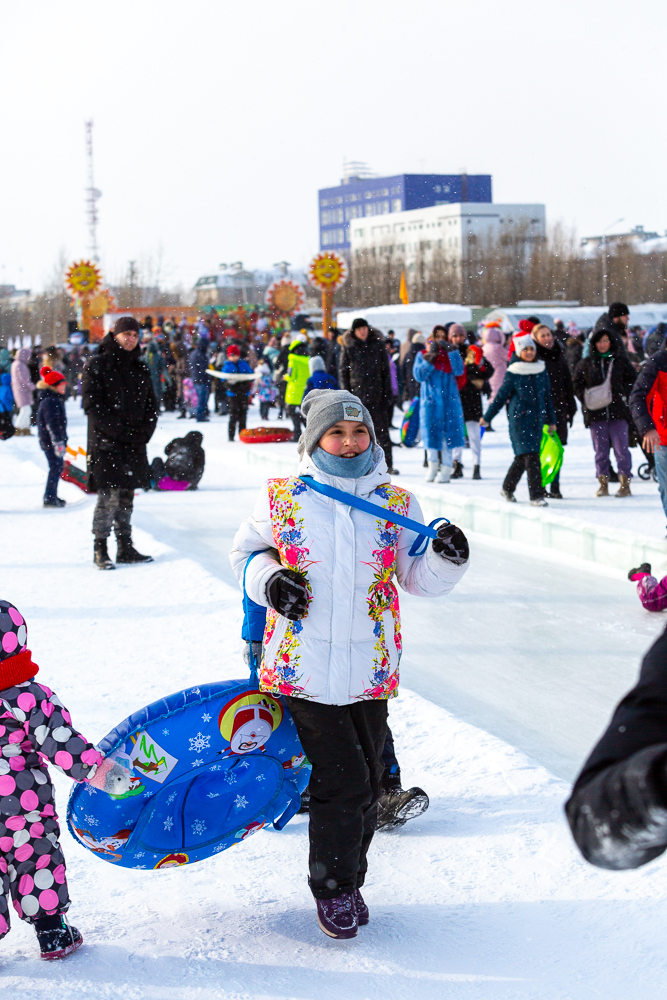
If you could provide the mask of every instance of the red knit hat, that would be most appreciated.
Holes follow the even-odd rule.
[[[234,355],[240,356],[240,350],[238,346],[232,343],[227,349],[227,356],[228,358]]]
[[[45,366],[40,369],[40,374],[43,380],[50,386],[56,386],[62,382],[66,381],[65,377],[62,373],[47,366]]]
[[[529,319],[524,319],[519,321],[519,331],[523,334],[530,334],[533,329],[537,324]]]

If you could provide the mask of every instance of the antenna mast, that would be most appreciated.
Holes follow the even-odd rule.
[[[93,120],[86,120],[85,125],[85,133],[87,168],[86,207],[86,214],[89,232],[89,250],[94,263],[99,263],[99,250],[97,240],[97,228],[98,220],[97,201],[101,196],[101,192],[94,186],[93,157],[93,139],[92,135],[93,125]]]

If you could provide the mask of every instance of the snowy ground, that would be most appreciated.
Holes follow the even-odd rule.
[[[561,813],[569,779],[602,728],[615,701],[632,682],[640,657],[664,621],[641,610],[632,586],[612,571],[590,571],[473,537],[472,568],[449,598],[429,602],[403,597],[405,652],[402,696],[391,704],[391,718],[405,778],[428,789],[432,808],[400,833],[379,835],[373,845],[367,895],[372,921],[353,942],[332,942],[318,930],[304,876],[308,823],[298,817],[281,834],[263,831],[233,850],[193,867],[157,873],[116,870],[64,836],[73,904],[70,916],[85,934],[85,948],[55,969],[37,961],[33,932],[19,921],[0,947],[0,983],[15,1000],[116,997],[185,1000],[296,998],[518,998],[642,1000],[662,997],[667,970],[662,929],[667,893],[667,872],[660,861],[636,873],[609,874],[587,867],[575,852]],[[102,574],[92,569],[91,499],[64,483],[61,495],[74,503],[62,512],[41,509],[44,463],[35,439],[15,439],[0,445],[3,593],[26,613],[34,657],[85,733],[96,740],[133,710],[170,691],[198,682],[242,675],[239,596],[227,560],[230,538],[269,470],[246,462],[247,446],[225,442],[226,420],[215,417],[204,429],[208,469],[197,494],[139,494],[136,503],[136,544],[157,557],[155,564]],[[563,489],[582,517],[594,487],[590,449],[583,431],[568,453]],[[608,501],[608,518],[642,517],[642,531],[663,530],[655,486],[649,484],[633,501]],[[496,493],[509,456],[501,426],[485,443],[484,482],[455,484]],[[195,426],[165,414],[149,450],[152,458],[173,436]],[[421,475],[416,453],[396,453],[404,482]],[[72,444],[85,443],[79,409],[68,403]],[[56,775],[60,810],[63,814],[70,783]]]

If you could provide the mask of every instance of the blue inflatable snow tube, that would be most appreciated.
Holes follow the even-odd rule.
[[[85,783],[74,786],[68,804],[67,819],[70,832],[79,842],[105,860],[123,867],[161,869],[200,861],[235,844],[269,824],[280,830],[299,809],[301,793],[308,784],[311,769],[303,754],[294,723],[282,698],[260,692],[253,677],[192,687],[159,700],[128,717],[99,743],[101,750],[131,771],[130,791],[116,798]]]

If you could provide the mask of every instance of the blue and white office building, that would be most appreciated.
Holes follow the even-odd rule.
[[[492,175],[401,174],[382,178],[346,177],[339,186],[319,190],[320,249],[330,249],[350,255],[350,222],[358,219],[453,203],[492,203]]]

